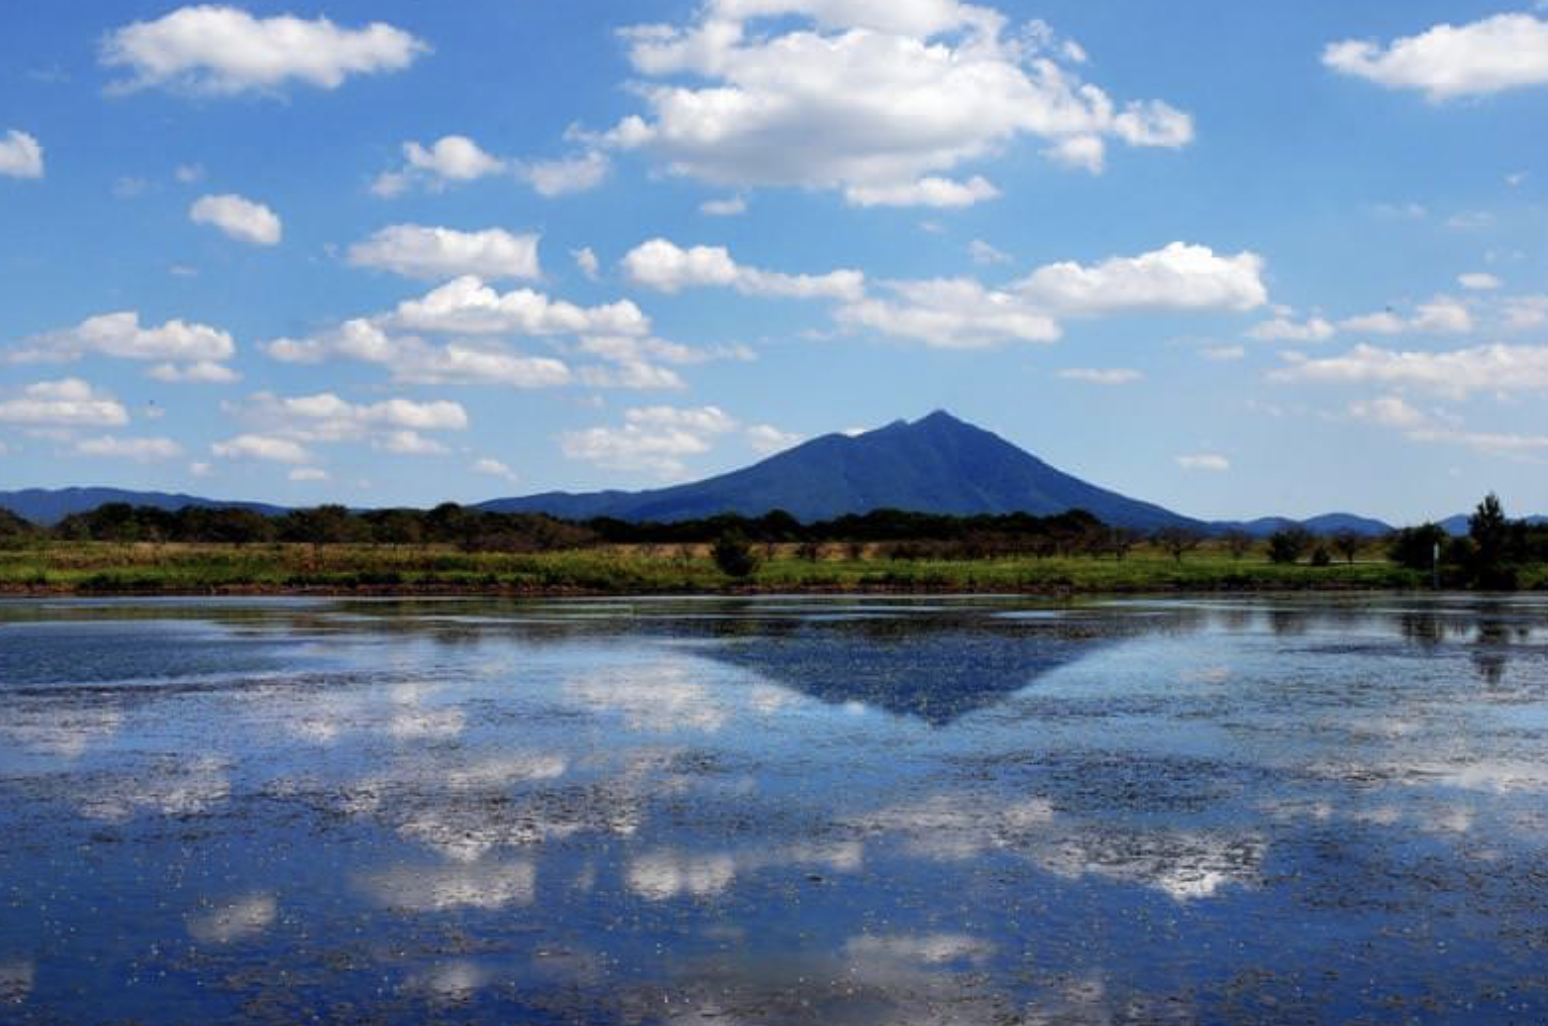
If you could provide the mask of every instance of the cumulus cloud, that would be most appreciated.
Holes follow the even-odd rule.
[[[539,195],[549,198],[587,191],[596,188],[605,180],[611,169],[611,161],[603,151],[593,149],[578,155],[554,160],[517,163],[515,170],[517,178],[528,183]]]
[[[460,342],[436,346],[417,337],[392,335],[370,319],[358,317],[327,331],[302,339],[281,338],[263,347],[271,357],[284,363],[315,364],[331,359],[347,359],[389,367],[396,381],[413,384],[487,384],[526,388],[552,387],[572,381],[571,369],[560,360],[517,353],[496,345]]]
[[[1211,453],[1201,453],[1177,456],[1176,462],[1183,470],[1218,473],[1229,471],[1231,466],[1229,459],[1222,455]]]
[[[30,179],[41,179],[44,175],[44,159],[42,147],[32,135],[12,128],[0,140],[0,176]]]
[[[1383,335],[1397,335],[1411,333],[1465,333],[1473,330],[1473,320],[1468,308],[1456,300],[1446,296],[1437,296],[1417,307],[1411,315],[1404,316],[1391,309],[1348,318],[1339,323],[1339,327],[1347,332]]]
[[[389,271],[410,278],[441,280],[467,275],[488,279],[536,279],[542,276],[539,255],[539,236],[535,234],[516,235],[498,228],[467,232],[441,227],[400,224],[384,228],[350,248],[348,258],[351,265]]]
[[[71,450],[75,455],[142,462],[151,462],[175,459],[183,455],[183,447],[169,438],[157,437],[127,438],[108,435],[77,440]]]
[[[1342,355],[1320,359],[1292,358],[1290,365],[1273,372],[1273,378],[1278,381],[1347,384],[1371,383],[1391,387],[1412,387],[1460,398],[1476,392],[1548,392],[1548,347],[1532,346],[1487,345],[1443,352],[1397,351],[1361,344]]]
[[[864,293],[864,274],[853,270],[840,270],[821,275],[791,275],[763,270],[738,264],[725,247],[694,246],[686,250],[665,239],[655,238],[637,247],[626,255],[622,263],[626,275],[637,285],[669,293],[692,287],[728,287],[747,295],[774,297],[856,300]]]
[[[1296,321],[1287,316],[1282,316],[1257,324],[1247,331],[1247,336],[1257,341],[1314,343],[1326,341],[1334,336],[1337,330],[1332,323],[1321,317],[1312,317],[1304,321]]]
[[[1207,246],[1174,242],[1159,250],[1132,257],[1113,257],[1090,267],[1069,261],[1045,265],[1015,286],[1020,293],[1051,310],[1068,315],[1087,316],[1145,310],[1202,310],[1249,311],[1265,304],[1269,298],[1262,276],[1264,262],[1259,255],[1246,251],[1233,256],[1217,255]]]
[[[269,207],[234,194],[202,196],[190,206],[189,216],[194,223],[213,226],[234,240],[262,246],[275,246],[281,241],[283,232],[281,219]]]
[[[148,377],[165,383],[180,384],[228,384],[238,382],[241,376],[227,365],[208,360],[182,365],[167,363],[159,364],[146,372]]]
[[[1526,13],[1504,13],[1459,26],[1441,23],[1416,36],[1403,37],[1386,44],[1371,40],[1347,40],[1329,44],[1323,52],[1323,64],[1341,73],[1362,78],[1388,88],[1421,91],[1432,102],[1487,95],[1511,89],[1548,83],[1548,22]]]
[[[1000,191],[990,182],[981,176],[975,176],[964,182],[935,176],[927,176],[916,181],[889,185],[857,185],[848,187],[845,192],[847,201],[858,207],[907,207],[960,208],[1000,197]]]
[[[572,256],[577,266],[586,278],[593,281],[598,280],[600,275],[600,261],[593,250],[589,247],[583,247],[572,252]]]
[[[1092,368],[1070,368],[1058,372],[1059,377],[1068,380],[1104,386],[1118,386],[1132,383],[1142,380],[1143,376],[1139,371],[1127,368],[1096,369]]]
[[[463,183],[503,173],[507,170],[507,162],[486,152],[471,138],[459,135],[446,135],[427,148],[416,141],[405,142],[402,147],[405,163],[400,169],[383,173],[373,182],[372,191],[383,198],[396,197],[416,185],[436,192],[453,183]]]
[[[475,460],[471,467],[473,472],[481,475],[493,477],[515,484],[519,479],[518,475],[504,463],[492,458],[485,457]]]
[[[799,434],[783,431],[771,425],[765,424],[758,424],[746,427],[745,436],[750,447],[759,454],[767,455],[790,449],[805,439]]]
[[[1004,16],[990,8],[947,0],[902,5],[830,0],[708,0],[690,25],[639,25],[623,32],[647,111],[624,119],[602,138],[610,146],[649,153],[673,172],[725,187],[784,186],[839,190],[854,204],[962,206],[998,194],[983,177],[947,178],[962,166],[991,157],[1018,139],[1037,139],[1064,162],[1100,170],[1108,142],[1175,148],[1189,144],[1194,134],[1189,116],[1157,100],[1120,105],[1077,73],[1080,48],[1054,44],[1047,32],[1013,31]]]
[[[587,461],[609,469],[648,472],[666,478],[679,476],[687,470],[683,458],[708,453],[717,437],[736,431],[741,426],[736,419],[717,407],[681,408],[667,405],[627,409],[622,426],[604,426],[563,433],[560,438],[561,451],[569,458]]]
[[[299,467],[289,471],[287,476],[290,481],[301,483],[316,483],[331,480],[328,471],[315,467]]]
[[[1548,450],[1548,436],[1503,432],[1482,432],[1467,429],[1458,418],[1421,410],[1411,405],[1399,395],[1389,395],[1351,402],[1345,411],[1351,419],[1365,422],[1400,431],[1410,440],[1423,443],[1455,445],[1492,455],[1521,457]]]
[[[420,298],[402,302],[385,320],[392,326],[412,331],[469,335],[491,335],[512,334],[535,336],[586,334],[642,335],[649,333],[650,321],[636,305],[626,300],[603,306],[585,308],[524,288],[501,294],[474,275],[458,277]]]
[[[0,423],[38,427],[114,427],[128,424],[129,416],[125,407],[109,395],[99,392],[87,382],[76,378],[40,382],[23,387],[20,396],[0,399]]]
[[[406,68],[429,47],[409,33],[381,22],[358,28],[339,27],[325,18],[305,20],[290,15],[260,19],[236,7],[209,4],[182,7],[154,21],[136,22],[110,32],[101,45],[100,60],[105,66],[126,71],[129,77],[114,84],[115,90],[130,91],[151,87],[168,87],[206,94],[229,95],[250,91],[273,92],[295,81],[331,91],[353,75],[395,72]]]
[[[969,255],[974,263],[982,265],[993,265],[1008,264],[1014,261],[1011,256],[984,240],[974,239],[969,243]]]
[[[1007,342],[1054,342],[1062,336],[1061,326],[1048,312],[1015,293],[991,290],[971,278],[883,282],[891,298],[869,297],[839,308],[836,317],[844,325],[867,328],[892,337],[921,341],[933,347],[961,349],[981,348]]]
[[[223,442],[212,444],[211,451],[215,456],[229,460],[248,460],[289,464],[305,464],[313,461],[313,454],[299,443],[290,439],[257,434],[244,434]]]
[[[34,337],[13,353],[11,358],[24,362],[73,361],[89,353],[137,361],[163,361],[149,372],[153,378],[171,383],[186,382],[221,383],[236,379],[224,363],[235,355],[236,347],[230,334],[212,326],[172,319],[159,326],[143,326],[136,311],[125,311],[91,317],[71,328]]]
[[[1458,276],[1458,282],[1462,287],[1471,291],[1491,291],[1500,289],[1504,283],[1496,276],[1490,273],[1465,273]]]

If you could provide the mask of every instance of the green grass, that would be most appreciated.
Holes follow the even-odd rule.
[[[736,581],[719,572],[701,549],[689,560],[665,553],[623,549],[594,549],[536,554],[468,553],[445,547],[260,545],[253,546],[51,543],[0,551],[0,589],[10,593],[217,593],[314,591],[379,593],[523,593],[538,594],[709,593],[750,590],[777,592],[983,592],[1069,594],[1239,590],[1398,589],[1424,587],[1426,577],[1376,558],[1325,567],[1273,565],[1258,555],[1236,560],[1209,547],[1187,556],[1180,563],[1154,550],[1139,550],[1124,560],[1089,557],[1039,559],[1028,557],[970,561],[893,561],[877,558],[800,561],[789,551],[767,560],[751,578]],[[1526,588],[1548,585],[1543,568],[1532,568],[1521,581]]]

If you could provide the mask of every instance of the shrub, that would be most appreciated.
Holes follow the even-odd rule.
[[[753,549],[744,536],[736,532],[727,532],[718,538],[712,549],[712,557],[717,567],[728,576],[739,579],[751,576],[758,568],[759,560]]]

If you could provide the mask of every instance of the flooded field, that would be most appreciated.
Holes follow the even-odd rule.
[[[0,1023],[612,1023],[665,1024],[1364,1023],[1548,1021],[1548,600],[1385,596],[1096,603],[1062,610],[1009,601],[678,600],[542,602],[119,601],[0,604]]]

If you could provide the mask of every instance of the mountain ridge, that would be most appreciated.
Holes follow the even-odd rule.
[[[901,419],[860,435],[826,434],[739,469],[698,481],[642,491],[609,490],[581,493],[557,491],[484,501],[470,508],[502,512],[539,512],[580,521],[606,515],[627,520],[683,520],[734,512],[753,517],[780,508],[807,522],[884,508],[959,515],[1026,512],[1045,516],[1081,507],[1112,526],[1148,530],[1182,526],[1214,534],[1240,530],[1260,538],[1287,527],[1301,526],[1320,534],[1349,530],[1372,536],[1391,532],[1392,526],[1378,519],[1338,511],[1305,519],[1266,517],[1249,520],[1202,521],[1089,483],[1060,470],[993,433],[938,410],[912,423]],[[36,523],[49,524],[113,501],[165,509],[190,507],[247,509],[268,515],[283,515],[290,508],[263,502],[221,500],[181,493],[102,487],[0,491],[0,506]],[[1466,514],[1437,521],[1451,533],[1467,533]]]

